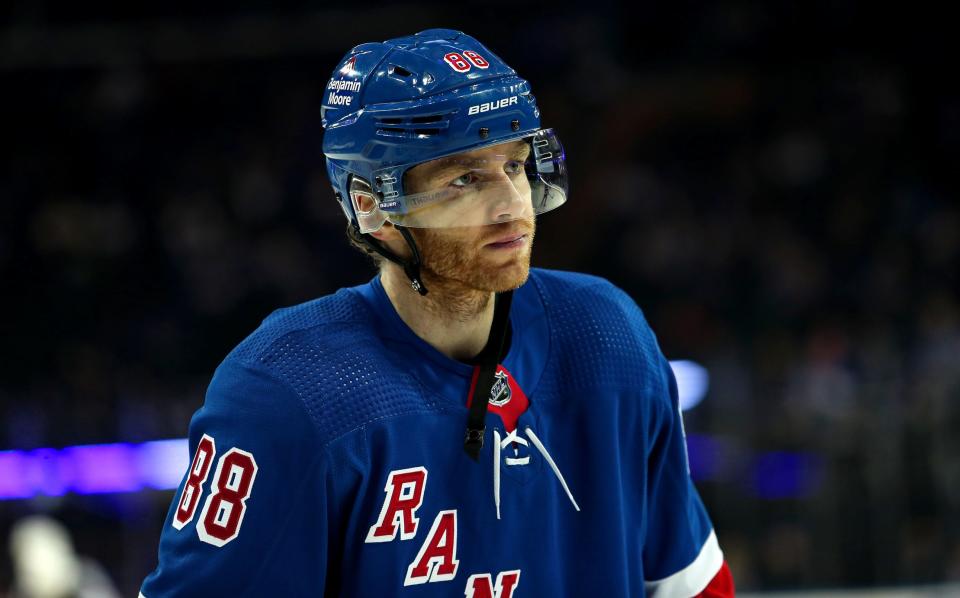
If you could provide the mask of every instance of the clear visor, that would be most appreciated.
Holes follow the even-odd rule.
[[[414,228],[439,228],[479,226],[529,218],[553,209],[565,203],[567,194],[567,175],[562,146],[550,128],[526,137],[419,164],[405,172],[403,188],[409,192],[376,192],[363,180],[354,177],[349,193],[362,233],[377,231],[387,220],[396,225]]]

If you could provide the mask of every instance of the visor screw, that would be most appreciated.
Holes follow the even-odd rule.
[[[489,136],[489,130],[487,127],[483,127],[479,129],[479,134],[480,138],[485,139]]]
[[[375,177],[375,182],[378,187],[382,186],[382,179],[380,176],[376,176],[378,177]]]
[[[518,131],[520,127],[520,125],[519,120],[514,119],[511,123],[511,129],[514,131]]]

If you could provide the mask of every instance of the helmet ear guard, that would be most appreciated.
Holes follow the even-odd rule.
[[[349,186],[349,199],[359,229],[363,232],[372,232],[378,230],[386,222],[386,217],[378,208],[380,200],[377,193],[373,189],[369,181],[357,175],[351,175]]]
[[[380,228],[386,220],[380,213],[377,207],[378,200],[369,182],[357,175],[349,175],[350,201],[357,215],[356,219],[351,219],[348,228],[348,236],[356,243],[402,267],[411,282],[411,288],[421,295],[426,295],[428,290],[423,282],[420,272],[421,255],[411,234],[407,228],[398,225],[394,225],[403,237],[411,251],[411,257],[407,259],[402,258],[392,251],[383,243],[368,233],[361,232],[361,226],[358,219],[369,216],[381,219],[375,230]]]

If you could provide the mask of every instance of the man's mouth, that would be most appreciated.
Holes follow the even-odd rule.
[[[489,243],[485,246],[495,249],[511,249],[523,246],[526,242],[528,234],[524,233],[512,233],[500,237]]]

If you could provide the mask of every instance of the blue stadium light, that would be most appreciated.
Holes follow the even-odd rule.
[[[173,489],[177,488],[188,467],[190,458],[188,443],[187,439],[172,439],[142,443],[137,453],[137,462],[138,474],[145,487],[161,490]]]
[[[25,458],[22,454],[16,451],[2,451],[0,455],[0,498],[8,499],[29,497],[33,495],[32,487],[24,474],[27,468],[24,464]]]
[[[730,453],[729,442],[722,438],[705,434],[687,434],[686,437],[688,461],[690,469],[690,475],[696,482],[707,481],[716,481],[720,479],[727,465],[726,461]]]
[[[815,495],[822,487],[824,466],[822,458],[815,454],[802,452],[774,451],[758,455],[754,463],[752,481],[752,490],[757,497],[768,500],[803,498]]]
[[[702,401],[709,388],[709,374],[706,368],[695,362],[687,360],[673,360],[670,364],[677,382],[680,405],[683,412],[692,409]]]
[[[46,448],[27,451],[0,451],[0,500],[23,499],[38,496],[61,496],[67,493],[86,494],[133,492],[145,489],[169,490],[177,487],[189,463],[188,443],[186,439],[171,439],[134,444],[118,443],[74,446],[61,449]]]

